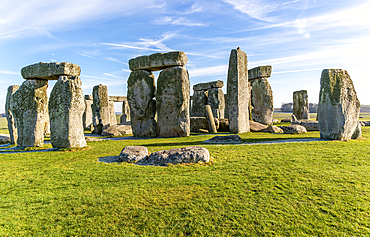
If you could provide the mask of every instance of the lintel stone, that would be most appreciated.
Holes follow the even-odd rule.
[[[54,62],[48,63],[40,62],[38,63],[26,66],[21,69],[21,74],[24,79],[35,79],[54,80],[58,80],[59,76],[63,75],[68,76],[80,76],[80,72],[81,72],[80,66],[76,64],[65,62],[57,63],[59,62]]]
[[[272,66],[268,65],[270,66],[260,66],[253,68],[249,70],[248,71],[248,79],[251,80],[265,78],[267,78],[271,76]]]
[[[127,101],[127,97],[125,96],[109,96],[109,101],[118,102],[122,102]]]
[[[129,60],[129,67],[131,71],[142,70],[154,71],[158,71],[169,67],[178,66],[184,66],[187,62],[188,58],[186,54],[184,52],[180,51],[171,51],[173,52],[163,53],[158,53],[147,56],[142,56],[134,58]]]
[[[200,83],[193,86],[193,90],[195,91],[206,90],[213,88],[222,88],[224,84],[223,81],[219,80],[218,81],[214,81],[205,83]]]

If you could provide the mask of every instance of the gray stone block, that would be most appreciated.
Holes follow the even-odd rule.
[[[219,80],[217,81],[208,82],[204,83],[200,83],[193,86],[193,90],[196,91],[208,90],[212,88],[222,88],[224,84],[223,81]]]
[[[267,78],[271,76],[272,66],[259,66],[252,69],[248,70],[248,80],[252,80],[256,79]]]
[[[68,76],[80,76],[80,72],[81,72],[80,66],[77,65],[72,63],[64,62],[59,63],[55,62],[47,63],[40,62],[38,63],[26,66],[21,69],[21,74],[24,79],[37,79],[54,80],[58,80],[59,76],[63,75]]]
[[[154,71],[158,71],[169,67],[180,66],[184,66],[187,62],[188,58],[186,54],[184,52],[180,51],[172,51],[174,52],[163,53],[159,53],[153,54],[149,56],[142,56],[132,59],[129,60],[129,67],[131,71],[142,70]]]
[[[11,85],[13,86],[9,86],[7,91],[5,107],[5,112],[7,120],[7,124],[10,137],[10,141],[12,144],[16,144],[18,138],[18,134],[16,124],[14,119],[13,114],[10,107],[10,101],[11,97],[14,93],[14,92],[18,90],[20,86],[18,85]]]

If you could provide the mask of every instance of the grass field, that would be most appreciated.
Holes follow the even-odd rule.
[[[0,236],[203,236],[366,236],[370,235],[370,128],[364,127],[362,140],[343,142],[336,141],[243,146],[221,145],[204,145],[200,143],[212,136],[194,136],[183,138],[118,141],[88,142],[89,149],[72,152],[13,154],[0,154]],[[138,166],[131,164],[105,163],[97,162],[99,158],[117,155],[127,145],[144,145],[152,152],[165,149],[195,145],[202,145],[208,149],[214,160],[208,164],[180,165],[165,167]],[[318,131],[300,135],[250,133],[240,136],[248,142],[290,138],[319,137]]]

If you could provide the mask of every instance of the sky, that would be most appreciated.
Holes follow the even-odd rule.
[[[0,87],[3,92],[0,96],[0,113],[4,113],[5,99],[8,86],[21,84],[24,80],[19,73],[22,67],[39,62],[68,62],[78,64],[81,68],[82,87],[84,94],[91,94],[93,86],[99,84],[107,85],[109,95],[127,95],[127,82],[130,72],[127,62],[132,58],[159,52],[182,51],[186,53],[189,59],[187,64],[192,92],[192,86],[198,83],[219,80],[224,80],[226,90],[228,63],[231,50],[239,47],[248,55],[248,68],[266,65],[272,65],[272,74],[269,79],[273,92],[275,108],[279,108],[283,102],[292,102],[293,92],[299,90],[308,90],[309,103],[318,103],[320,80],[322,70],[331,68],[347,70],[352,79],[361,104],[370,105],[370,80],[368,70],[370,66],[370,1],[360,0],[218,0],[211,1],[183,0],[137,0],[133,1],[117,0],[67,0],[61,1],[39,0],[0,0]],[[49,94],[56,81],[49,81]],[[116,103],[116,112],[121,112],[121,105]]]

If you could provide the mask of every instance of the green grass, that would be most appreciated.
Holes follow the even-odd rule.
[[[0,154],[0,236],[203,236],[366,236],[370,235],[370,128],[364,127],[362,140],[343,142],[339,141],[243,146],[221,145],[203,145],[202,141],[213,136],[194,136],[182,138],[117,141],[89,142],[90,149],[47,153],[9,154]],[[145,145],[151,152],[167,149],[201,144],[210,151],[214,161],[208,164],[180,165],[165,167],[138,166],[124,163],[109,164],[97,162],[100,157],[117,155],[127,145]],[[318,137],[318,132],[299,135],[251,133],[240,136],[246,141],[261,141],[285,138]]]

